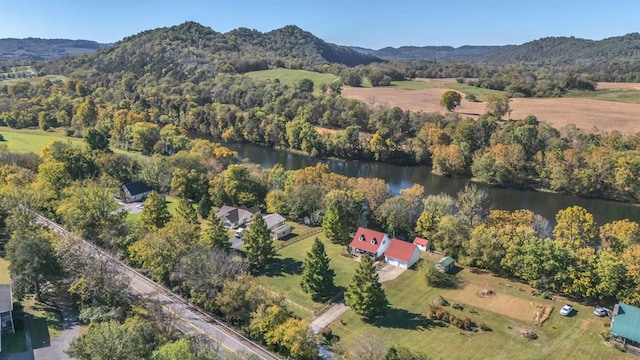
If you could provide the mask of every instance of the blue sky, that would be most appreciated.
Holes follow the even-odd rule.
[[[548,36],[573,36],[595,40],[640,31],[640,1],[548,0],[521,1],[517,0],[401,0],[391,1],[369,0],[327,0],[323,1],[301,0],[232,0],[228,1],[212,0],[27,0],[14,1],[8,0],[0,8],[0,38],[12,37],[19,38],[29,37],[87,39],[102,42],[113,42],[148,29],[176,25],[186,21],[196,21],[222,33],[241,26],[267,32],[292,23],[329,42],[377,49],[387,46],[424,45],[493,45],[518,44]]]

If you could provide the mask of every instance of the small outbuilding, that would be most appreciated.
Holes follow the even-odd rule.
[[[640,308],[619,302],[614,308],[612,316],[611,329],[611,342],[617,343],[623,346],[629,344],[636,347],[640,347]]]
[[[415,244],[419,250],[424,251],[429,251],[430,249],[430,245],[429,240],[423,238],[417,237],[416,237],[413,242],[414,246]]]
[[[447,273],[455,266],[455,261],[452,257],[446,256],[441,259],[437,264],[435,264],[436,269],[440,271],[440,272]]]
[[[128,203],[133,202],[140,202],[144,201],[152,190],[147,184],[142,181],[137,181],[126,184],[124,184],[121,188],[123,196],[122,197],[123,200]]]
[[[13,306],[12,292],[11,285],[4,284],[6,285],[0,285],[0,334],[4,334],[9,332],[14,333],[15,329],[12,316]]]
[[[409,242],[393,238],[387,250],[384,255],[385,257],[385,262],[401,268],[407,269],[413,266],[420,258],[420,250],[418,250],[417,246]]]

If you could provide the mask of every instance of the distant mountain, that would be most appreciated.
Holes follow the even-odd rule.
[[[94,52],[111,44],[102,44],[94,41],[84,40],[52,39],[29,38],[23,39],[6,38],[0,40],[0,60],[47,60],[70,56],[81,55]]]
[[[608,61],[632,61],[637,62],[640,58],[640,33],[631,33],[622,36],[612,37],[597,41],[572,37],[548,37],[526,43],[489,56],[487,60],[491,62],[505,64],[520,62],[528,62],[552,65],[583,65]]]
[[[64,59],[45,65],[47,72],[80,75],[84,74],[128,72],[140,76],[151,76],[158,78],[169,76],[182,81],[189,80],[197,83],[220,72],[239,73],[276,67],[302,68],[311,70],[316,69],[327,63],[339,63],[349,66],[384,61],[374,56],[360,53],[350,48],[328,43],[295,26],[288,26],[265,33],[245,28],[236,29],[227,33],[219,33],[210,28],[194,22],[187,22],[180,25],[150,30],[125,38],[112,46],[84,56]]]
[[[403,60],[437,60],[441,59],[464,60],[484,58],[492,55],[515,47],[514,45],[496,46],[469,46],[467,45],[456,48],[449,46],[425,46],[421,47],[415,46],[405,46],[397,48],[391,47],[387,47],[377,50],[368,49],[359,47],[350,47],[353,49],[364,54],[376,56],[385,59],[394,60],[392,59]]]

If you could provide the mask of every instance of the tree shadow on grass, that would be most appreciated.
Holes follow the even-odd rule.
[[[51,341],[47,321],[45,318],[39,317],[32,317],[29,322],[29,330],[31,335],[32,343],[33,348],[36,349],[48,347],[51,345]]]
[[[444,325],[439,322],[434,322],[423,315],[410,312],[404,309],[392,308],[388,308],[383,317],[375,319],[370,322],[371,324],[379,327],[392,328],[415,330],[425,330],[437,327],[443,327]]]
[[[302,273],[302,262],[298,260],[291,258],[275,258],[266,263],[263,267],[254,270],[255,275],[262,275],[270,277],[289,275],[296,275]]]

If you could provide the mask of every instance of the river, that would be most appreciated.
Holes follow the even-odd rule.
[[[277,163],[282,164],[286,170],[294,170],[314,165],[318,162],[327,164],[330,170],[336,173],[351,177],[380,178],[386,181],[394,195],[416,183],[423,186],[428,194],[434,194],[445,193],[453,196],[468,183],[469,179],[444,177],[432,174],[429,167],[423,166],[400,166],[381,163],[359,162],[344,160],[322,159],[296,153],[264,147],[248,143],[223,143],[223,145],[237,152],[240,159],[246,159],[253,163],[259,164],[264,168],[271,168]],[[555,224],[555,215],[559,210],[576,205],[583,207],[593,214],[598,225],[621,219],[629,219],[640,223],[640,207],[625,203],[595,199],[587,199],[574,196],[528,190],[521,190],[509,189],[482,184],[476,185],[486,190],[495,209],[511,210],[528,209],[547,218],[551,224]]]

